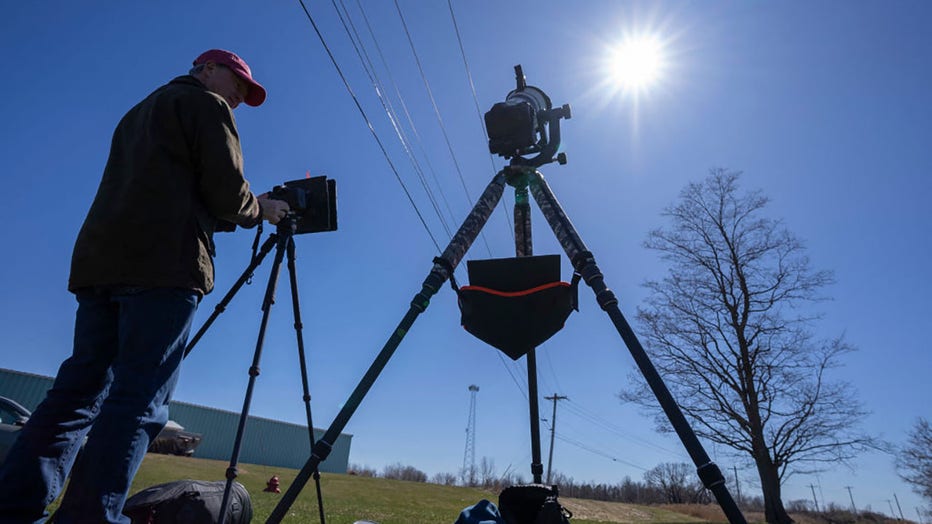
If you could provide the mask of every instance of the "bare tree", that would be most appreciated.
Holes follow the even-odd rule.
[[[478,467],[478,481],[480,486],[485,487],[490,487],[496,484],[498,480],[495,471],[494,459],[483,456]]]
[[[915,492],[920,495],[928,502],[932,503],[932,427],[926,419],[920,418],[916,422],[909,434],[908,442],[898,450],[896,462],[898,473],[903,480],[911,484]]]
[[[457,481],[457,476],[451,473],[447,472],[439,472],[434,475],[430,478],[430,482],[434,484],[449,486],[455,486]]]
[[[709,501],[706,490],[696,476],[692,467],[685,463],[663,463],[647,471],[643,476],[646,484],[659,490],[663,495],[665,502],[674,504],[693,503],[704,503]]]
[[[365,465],[353,464],[349,464],[347,472],[350,475],[365,477],[377,477],[378,475],[377,471],[373,468]]]
[[[427,482],[427,474],[412,466],[407,466],[400,463],[395,463],[384,467],[382,476],[387,479],[391,479],[418,482]]]
[[[819,291],[833,281],[830,272],[812,270],[802,244],[777,221],[761,216],[768,199],[757,192],[738,194],[738,173],[714,169],[702,183],[691,183],[683,190],[678,201],[664,212],[670,226],[650,232],[645,246],[659,252],[670,268],[663,280],[645,283],[651,294],[637,316],[645,331],[647,351],[699,436],[728,447],[753,461],[760,477],[767,523],[791,523],[781,498],[781,484],[790,474],[817,471],[826,463],[845,462],[876,442],[855,429],[865,414],[848,384],[829,381],[827,374],[851,348],[841,337],[827,341],[816,340],[809,328],[818,317],[807,309],[820,298]],[[656,409],[656,403],[642,379],[622,394],[622,398]]]

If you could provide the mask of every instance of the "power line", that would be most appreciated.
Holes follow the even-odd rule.
[[[646,472],[649,469],[644,467],[622,459],[620,459],[606,452],[600,450],[576,440],[569,438],[557,433],[556,438],[568,443],[579,448],[594,454],[608,459],[614,462],[622,463],[635,468]]]
[[[585,408],[577,402],[569,400],[566,407],[569,412],[586,421],[601,428],[606,431],[627,440],[643,446],[667,453],[674,456],[684,459],[688,458],[681,452],[675,451],[644,439],[631,435],[613,423],[596,414]]]
[[[540,348],[545,350],[538,353],[543,355],[543,360],[545,360],[547,369],[554,382],[554,388],[548,388],[550,389],[554,389],[557,391],[562,391],[563,389],[561,385],[558,377],[554,369],[552,361],[550,357],[550,352],[546,350],[545,344],[541,344]]]
[[[405,19],[397,0],[393,1],[402,23],[403,28],[429,98],[444,138],[463,188],[469,202],[473,202],[457,159],[437,104],[418,55]],[[490,258],[492,253],[484,234],[485,233],[479,232]]]
[[[359,59],[391,124],[393,129],[410,161],[427,196],[449,239],[453,236],[449,226],[439,208],[435,197],[425,178],[420,166],[409,147],[409,142],[402,128],[399,123],[395,112],[390,100],[383,96],[384,89],[373,64],[370,59],[360,36],[351,18],[343,0],[339,0],[342,12],[334,0],[330,0]]]
[[[364,8],[359,0],[357,0],[357,6],[362,16],[380,59],[399,102],[408,124],[412,131],[416,142],[439,193],[451,220],[456,221],[455,217],[443,188],[445,186],[439,182],[437,175],[429,156],[424,148],[423,141],[410,113],[407,104],[393,75],[386,59],[373,30],[368,17]],[[415,160],[416,165],[420,168],[420,164]]]
[[[448,5],[455,33],[463,61],[466,74],[472,95],[475,107],[480,123],[483,133],[483,142],[487,133],[484,118],[478,102],[478,98],[465,51],[455,14],[452,3],[452,0],[448,0]],[[495,172],[496,168],[493,156],[490,151],[489,155],[492,166],[492,171]]]
[[[524,398],[528,400],[526,379],[523,380],[517,377],[513,371],[511,365],[506,361],[502,355],[501,351],[495,351],[498,357],[506,371]]]
[[[487,135],[487,130],[485,125],[485,121],[480,108],[476,91],[459,28],[453,7],[452,0],[448,0],[448,5],[455,33],[459,47],[469,85],[482,132],[483,132],[482,139],[485,143]],[[504,214],[509,231],[513,231],[510,215],[506,211]],[[490,150],[489,156],[493,174],[497,169],[494,158]]]
[[[403,190],[428,235],[436,248],[437,252],[441,252],[440,246],[431,231],[392,161],[384,145],[378,136],[370,120],[366,114],[334,56],[303,0],[299,0],[300,4],[332,63],[361,115],[366,123],[373,137],[376,141],[382,153]]]

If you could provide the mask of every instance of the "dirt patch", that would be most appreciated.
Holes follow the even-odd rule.
[[[651,513],[633,506],[621,503],[571,498],[560,498],[561,504],[571,511],[575,519],[598,520],[609,522],[623,522],[646,521],[651,520]]]
[[[727,522],[725,515],[720,506],[716,505],[690,504],[662,504],[657,507],[673,512],[680,513],[701,519],[706,521]],[[750,522],[756,521],[753,516],[745,513],[745,518]]]

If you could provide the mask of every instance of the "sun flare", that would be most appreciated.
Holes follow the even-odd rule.
[[[660,78],[664,68],[665,62],[663,46],[656,37],[641,36],[626,38],[609,52],[608,67],[613,84],[626,90],[643,91],[655,84]]]

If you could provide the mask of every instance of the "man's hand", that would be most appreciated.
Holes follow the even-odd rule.
[[[272,224],[276,224],[285,217],[290,210],[289,204],[281,200],[271,199],[268,193],[257,196],[262,214],[262,218]]]

